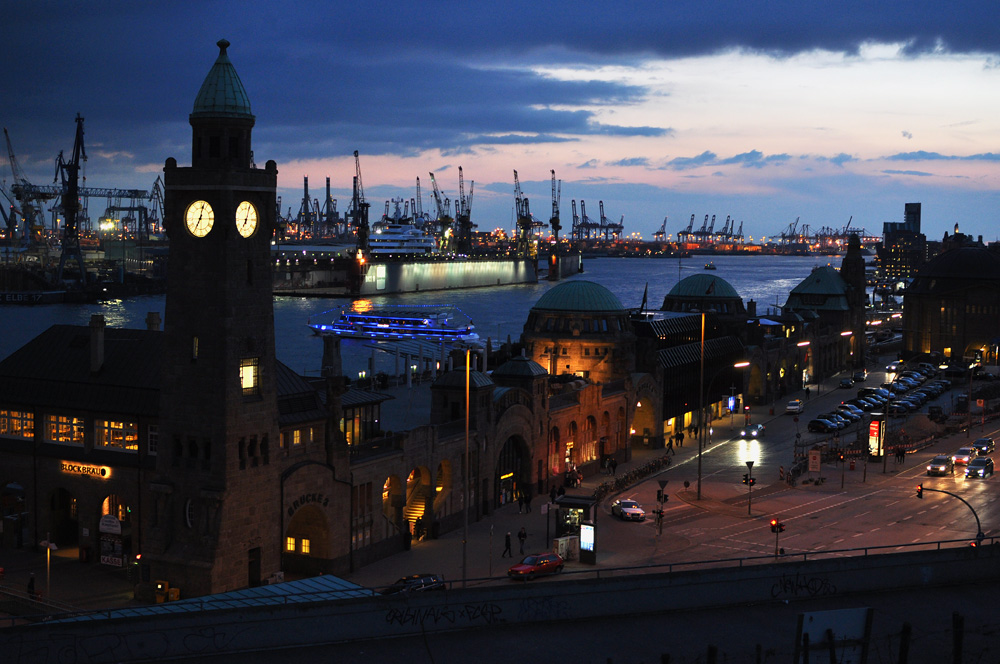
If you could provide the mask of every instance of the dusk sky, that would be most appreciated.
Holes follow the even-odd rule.
[[[472,218],[480,229],[513,228],[513,173],[516,169],[535,216],[546,222],[551,212],[550,169],[560,181],[563,235],[571,225],[571,200],[586,201],[588,216],[596,219],[600,200],[612,223],[624,216],[625,231],[650,239],[667,215],[667,234],[714,214],[718,231],[729,214],[754,239],[778,234],[798,218],[813,229],[851,225],[879,234],[885,221],[902,221],[905,202],[922,202],[924,232],[935,241],[955,226],[987,241],[1000,240],[1000,2],[589,2],[415,3],[295,2],[34,2],[5,3],[0,123],[8,129],[16,158],[33,184],[53,184],[55,156],[72,151],[76,113],[85,117],[86,187],[151,188],[169,156],[190,164],[190,113],[199,87],[218,55],[217,40],[231,41],[228,53],[249,95],[255,120],[255,162],[277,161],[283,213],[300,209],[305,175],[313,197],[323,201],[328,176],[342,212],[348,208],[357,149],[373,222],[391,197],[411,198],[419,176],[424,209],[433,209],[429,171],[448,198],[458,197],[458,166],[475,185]],[[3,149],[0,176],[10,185],[10,169]],[[101,202],[91,201],[90,215],[100,215]]]

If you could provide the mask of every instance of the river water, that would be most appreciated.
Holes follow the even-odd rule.
[[[386,296],[371,298],[374,304],[453,304],[472,319],[481,338],[505,341],[518,338],[530,309],[545,292],[558,283],[546,281],[536,284]],[[150,296],[90,304],[65,304],[0,308],[0,357],[5,357],[54,324],[87,325],[93,313],[103,314],[109,326],[143,328],[147,311],[164,312],[164,296]],[[829,264],[839,268],[842,258],[833,256],[769,256],[729,255],[712,257],[716,270],[711,273],[730,283],[745,301],[755,300],[759,316],[784,303],[789,292],[817,266]],[[680,279],[703,271],[708,257],[695,256],[685,259],[592,258],[584,261],[584,273],[570,278],[593,281],[607,287],[628,308],[638,308],[648,283],[647,309],[658,309],[664,297]],[[305,326],[311,317],[317,320],[335,317],[337,313],[321,314],[346,304],[346,299],[277,297],[274,306],[277,358],[302,375],[319,375],[323,343]],[[345,375],[352,377],[367,366],[371,351],[364,348],[369,342],[346,340],[343,347]],[[378,353],[376,371],[393,372],[394,358],[385,353]]]

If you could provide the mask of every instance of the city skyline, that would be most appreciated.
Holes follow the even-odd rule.
[[[76,112],[85,117],[86,186],[150,189],[168,158],[190,154],[190,128],[184,120],[217,53],[215,42],[224,37],[257,119],[254,151],[258,162],[276,160],[283,214],[298,212],[304,177],[309,177],[310,198],[323,200],[328,176],[340,211],[348,209],[356,149],[373,222],[391,197],[413,198],[415,179],[420,177],[425,211],[433,209],[430,171],[446,197],[458,198],[458,166],[475,186],[472,217],[481,230],[513,227],[513,169],[517,171],[535,217],[546,223],[551,213],[550,170],[561,181],[561,235],[570,233],[572,201],[586,201],[590,218],[597,218],[600,200],[613,224],[623,217],[624,231],[650,240],[665,218],[668,235],[714,214],[718,231],[728,214],[754,240],[779,234],[797,219],[811,228],[852,226],[880,234],[884,222],[902,221],[905,202],[922,202],[924,233],[936,240],[958,223],[962,231],[994,241],[1000,150],[994,149],[1000,103],[1000,39],[988,29],[999,8],[979,1],[955,8],[932,2],[872,6],[858,1],[826,8],[784,2],[749,10],[733,2],[626,8],[610,15],[598,3],[518,3],[478,10],[454,2],[373,7],[300,3],[290,11],[259,3],[187,5],[110,3],[95,8],[53,1],[7,8],[12,57],[1,75],[9,94],[0,117],[22,170],[33,184],[51,184],[56,154],[71,151]],[[0,176],[10,183],[10,167],[4,162]]]

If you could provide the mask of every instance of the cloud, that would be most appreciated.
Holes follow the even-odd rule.
[[[911,139],[913,138],[913,134],[909,131],[903,130],[902,135],[904,138]]]
[[[613,166],[624,166],[628,167],[635,166],[640,166],[645,167],[649,165],[649,159],[642,157],[644,158],[628,158],[610,162],[606,165]]]
[[[745,167],[762,168],[769,164],[786,162],[791,159],[791,156],[786,154],[779,154],[764,156],[759,150],[754,150],[749,152],[737,155],[733,157],[716,162],[722,165],[735,164],[739,164]]]
[[[933,174],[928,172],[908,170],[883,170],[882,172],[886,174],[893,175],[902,175],[921,176],[925,177],[928,176],[932,176]]]
[[[706,151],[695,157],[678,157],[671,160],[667,163],[666,167],[676,170],[684,170],[716,163],[717,155],[710,151]]]
[[[975,161],[1000,162],[1000,154],[992,153],[983,153],[963,156],[955,155],[944,155],[936,152],[918,151],[904,153],[898,153],[884,158],[891,161]]]

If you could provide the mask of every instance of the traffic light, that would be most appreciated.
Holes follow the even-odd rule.
[[[742,483],[746,485],[749,484],[749,474],[744,474],[743,476]]]
[[[921,483],[917,487],[916,494],[918,498],[922,499],[923,488]]]
[[[780,531],[778,529],[779,523],[777,519],[773,519],[770,521],[771,531],[772,532],[776,533]]]
[[[663,502],[663,492],[662,488],[657,490],[656,498],[657,502]]]
[[[756,482],[757,481],[756,478],[750,476],[748,484],[752,487]]]
[[[779,522],[778,525],[778,532],[784,532],[785,528],[785,526],[783,523]]]

